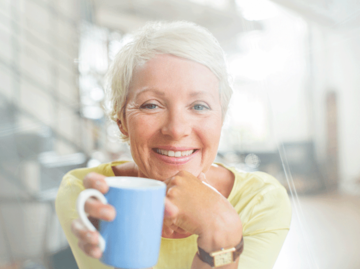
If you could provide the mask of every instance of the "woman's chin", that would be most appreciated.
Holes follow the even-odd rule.
[[[169,170],[171,171],[167,170],[169,171],[162,171],[158,173],[154,174],[152,172],[151,178],[162,181],[164,181],[169,178],[175,175],[179,172],[181,171],[179,170]]]
[[[181,171],[186,171],[194,175],[194,176],[198,176],[202,171],[201,161],[199,161],[197,157],[191,160],[191,161],[184,164],[178,164],[166,163],[162,161],[156,160],[151,160],[142,170],[140,166],[139,169],[145,172],[139,174],[140,177],[145,177],[158,180],[163,181],[175,175]]]
[[[165,169],[164,166],[163,168],[158,170],[158,172],[157,172],[154,170],[152,170],[148,177],[154,179],[162,181],[164,181],[169,178],[174,176],[181,171],[186,171],[196,176],[201,173],[201,170],[199,168],[195,169],[187,168],[188,167],[178,168],[173,168],[173,167]]]

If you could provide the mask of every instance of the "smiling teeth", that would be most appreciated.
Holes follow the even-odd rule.
[[[169,151],[160,149],[156,149],[156,151],[157,153],[171,157],[179,157],[188,156],[192,154],[195,150],[181,151]]]

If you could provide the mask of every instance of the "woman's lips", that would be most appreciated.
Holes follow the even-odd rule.
[[[191,149],[179,151],[164,150],[162,149],[156,148],[152,150],[155,153],[156,157],[165,162],[171,164],[175,164],[179,165],[187,163],[190,160],[200,151],[196,149]],[[180,151],[181,152],[183,156],[184,154],[187,155],[187,156],[175,157],[176,156],[174,155],[179,156]],[[173,155],[175,156],[168,156],[169,153],[169,155]],[[192,153],[189,152],[193,151]],[[164,153],[166,154],[161,154]],[[187,154],[191,153],[188,155]]]

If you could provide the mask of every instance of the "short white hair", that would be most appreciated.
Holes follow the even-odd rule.
[[[133,34],[131,41],[122,47],[115,57],[106,75],[107,100],[109,105],[108,110],[109,117],[116,122],[120,121],[124,124],[128,92],[134,70],[137,66],[142,65],[158,54],[169,54],[199,63],[207,67],[215,74],[219,81],[219,91],[221,104],[222,118],[224,120],[232,93],[232,89],[230,85],[225,59],[225,55],[216,38],[206,29],[191,22],[179,21],[175,22],[150,22]],[[128,141],[128,137],[121,135],[123,141]]]

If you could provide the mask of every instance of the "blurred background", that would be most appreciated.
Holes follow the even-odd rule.
[[[0,269],[77,268],[55,214],[54,201],[62,176],[72,168],[96,166],[101,163],[122,159],[131,159],[128,146],[119,140],[117,127],[104,114],[104,99],[103,78],[109,64],[119,49],[131,39],[131,32],[152,20],[183,20],[192,21],[207,28],[217,37],[226,53],[234,90],[229,112],[225,123],[217,160],[245,171],[264,171],[276,177],[288,190],[293,205],[293,217],[290,231],[274,268],[278,269],[295,268],[355,269],[360,267],[360,119],[360,1],[354,0],[93,0],[0,0]]]

